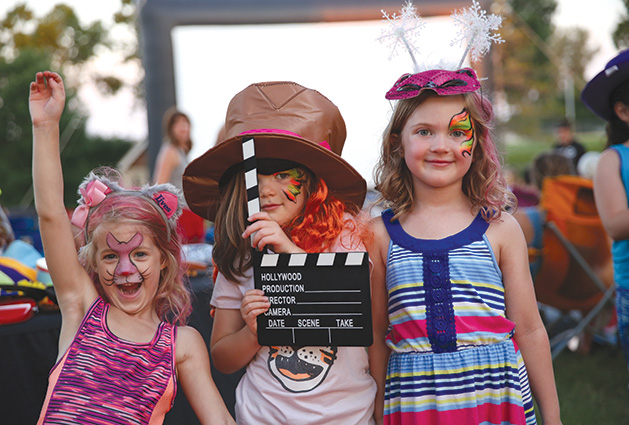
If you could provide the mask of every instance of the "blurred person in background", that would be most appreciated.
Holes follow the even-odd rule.
[[[172,183],[177,189],[182,190],[182,175],[189,161],[188,155],[192,148],[191,131],[191,122],[188,116],[173,106],[166,111],[163,118],[163,123],[165,139],[157,158],[153,179],[154,184]],[[183,243],[196,243],[204,241],[204,220],[185,206],[179,221],[178,229],[182,235]]]

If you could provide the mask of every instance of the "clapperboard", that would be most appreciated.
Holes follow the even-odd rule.
[[[260,253],[253,248],[252,255],[255,287],[264,291],[271,304],[267,312],[258,316],[258,340],[261,345],[316,346],[368,346],[372,344],[372,328],[368,252],[289,254]],[[254,143],[254,139],[243,140],[243,152],[249,216],[260,210]]]

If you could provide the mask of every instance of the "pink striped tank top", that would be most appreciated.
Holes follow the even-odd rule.
[[[161,322],[153,339],[150,343],[134,343],[117,338],[108,328],[106,321],[109,305],[100,296],[93,304],[83,320],[71,345],[63,357],[51,370],[48,389],[38,424],[162,424],[165,414],[172,406],[176,390],[176,381],[174,356],[175,350],[176,326]]]

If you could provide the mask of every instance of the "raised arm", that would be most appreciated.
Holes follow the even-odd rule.
[[[594,179],[594,195],[597,207],[603,226],[611,238],[615,240],[620,240],[629,239],[629,208],[625,188],[621,178],[620,169],[620,159],[618,154],[615,150],[607,149],[600,157]]]
[[[52,71],[37,72],[35,81],[30,84],[29,106],[33,127],[33,179],[36,209],[39,217],[40,229],[46,259],[64,321],[60,338],[60,349],[63,349],[65,338],[72,338],[91,300],[95,299],[96,291],[78,260],[70,223],[63,203],[63,178],[60,159],[59,144],[59,123],[65,103],[65,92],[63,82],[60,76]]]

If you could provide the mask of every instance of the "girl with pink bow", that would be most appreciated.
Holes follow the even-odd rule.
[[[36,203],[45,255],[62,315],[58,360],[51,370],[48,390],[38,423],[68,424],[106,422],[112,424],[161,424],[173,404],[178,380],[199,419],[205,424],[234,424],[212,379],[208,354],[203,339],[196,330],[184,324],[191,310],[190,296],[183,280],[179,236],[176,231],[176,219],[181,211],[181,200],[173,185],[146,186],[138,190],[124,189],[110,177],[91,172],[81,186],[79,205],[71,220],[80,231],[82,246],[77,257],[72,229],[63,204],[63,177],[59,159],[59,122],[65,103],[64,84],[59,74],[47,71],[38,73],[30,86],[29,106],[33,125],[33,175]]]

